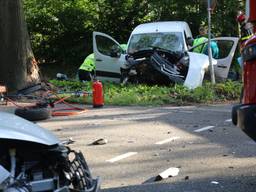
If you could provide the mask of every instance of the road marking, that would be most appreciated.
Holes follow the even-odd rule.
[[[206,127],[201,128],[199,129],[193,131],[195,132],[200,132],[214,128],[216,126],[208,126]]]
[[[232,122],[232,119],[228,119],[226,120],[224,121],[226,122]]]
[[[120,155],[109,160],[105,160],[108,162],[113,163],[115,162],[123,159],[137,154],[137,152],[130,152],[126,153],[122,155]]]
[[[158,145],[161,145],[166,143],[171,142],[175,140],[180,139],[180,137],[171,137],[171,138],[163,140],[164,141],[160,141],[154,144]]]

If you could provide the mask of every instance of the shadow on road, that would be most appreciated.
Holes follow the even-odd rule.
[[[148,183],[145,184],[129,186],[113,188],[106,189],[102,189],[102,192],[207,192],[255,192],[256,183],[255,182],[256,176],[246,177],[240,176],[242,177],[236,177],[214,178],[205,178],[201,180],[185,180],[178,182],[173,183],[171,180],[173,178],[169,178],[165,181]]]

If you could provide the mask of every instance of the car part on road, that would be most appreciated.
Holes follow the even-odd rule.
[[[16,95],[28,95],[34,93],[38,91],[47,91],[51,89],[52,87],[52,85],[48,83],[42,82],[39,83],[28,87],[27,87],[17,91]]]
[[[160,173],[155,179],[155,181],[158,181],[169,178],[170,177],[174,177],[178,175],[180,170],[178,169],[180,168],[172,167]]]
[[[92,93],[84,91],[66,92],[58,91],[56,92],[54,87],[51,84],[42,82],[33,86],[20,90],[16,94],[12,95],[8,95],[4,97],[5,100],[13,104],[18,107],[15,111],[15,114],[28,120],[33,121],[43,120],[48,118],[51,116],[64,116],[77,115],[83,113],[87,111],[87,109],[82,108],[72,105],[65,101],[67,99],[72,96],[80,97],[81,96],[83,97]],[[23,106],[15,101],[18,101],[24,99],[29,102],[31,102],[33,98],[35,103],[29,106]],[[61,103],[68,106],[68,108],[56,108],[49,111],[47,108],[48,104],[52,109],[57,104]],[[69,94],[65,97],[60,97],[61,94]],[[36,92],[41,91],[39,95]]]
[[[92,142],[92,145],[104,145],[108,143],[108,140],[103,138],[99,138],[101,139],[97,139],[96,141]]]
[[[15,109],[15,113],[16,115],[21,117],[30,121],[36,121],[48,119],[51,115],[49,110],[45,107],[40,107],[34,106],[36,107],[29,107],[19,108]]]
[[[66,144],[70,142],[62,142],[47,130],[43,129],[37,125],[12,114],[8,113],[0,112],[0,141],[1,145],[0,154],[0,191],[7,192],[39,192],[43,191],[60,192],[69,192],[73,191],[88,192],[99,192],[100,184],[99,178],[94,179],[82,153],[70,149]]]

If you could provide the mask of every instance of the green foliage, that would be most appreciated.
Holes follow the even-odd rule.
[[[226,82],[220,83],[213,85],[210,82],[206,83],[201,87],[191,90],[181,85],[176,85],[172,87],[159,86],[137,85],[130,84],[126,85],[115,84],[111,83],[103,83],[104,91],[104,96],[105,104],[110,105],[162,105],[166,104],[183,105],[198,103],[205,104],[210,103],[234,101],[238,101],[242,84],[238,82],[228,81]],[[52,80],[51,82],[62,90],[69,91],[86,91],[91,92],[92,83],[84,83],[73,81],[62,81]],[[84,98],[71,97],[71,101],[75,102],[84,103]],[[86,103],[91,103],[92,97],[87,97]]]
[[[241,89],[241,82],[228,81],[225,83],[220,83],[215,85],[214,88],[214,89],[220,100],[234,100],[239,98],[240,97]]]
[[[35,55],[40,62],[52,63],[52,62],[60,64],[79,65],[85,57],[86,53],[91,51],[91,34],[93,25],[92,20],[93,16],[90,7],[89,3],[87,7],[87,0],[79,1],[74,1],[60,0],[56,1],[52,0],[43,1],[39,0],[24,0],[24,4],[25,12],[33,48]]]

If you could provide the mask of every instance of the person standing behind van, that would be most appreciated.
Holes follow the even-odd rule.
[[[207,28],[203,26],[202,25],[199,29],[199,37],[198,35],[196,39],[194,39],[193,46],[194,47],[193,52],[199,53],[203,53],[205,45],[206,44],[202,44],[203,43],[208,41],[207,34]],[[200,45],[201,43],[202,45]],[[198,46],[196,47],[194,46]]]
[[[195,39],[193,43],[193,47],[196,46],[193,50],[193,52],[202,53],[206,55],[208,55],[208,47],[207,28],[203,26],[202,25],[199,29],[199,33],[200,35]],[[213,58],[218,59],[219,57],[219,49],[216,41],[211,41],[211,46],[212,54]],[[200,45],[201,44],[203,45]]]

